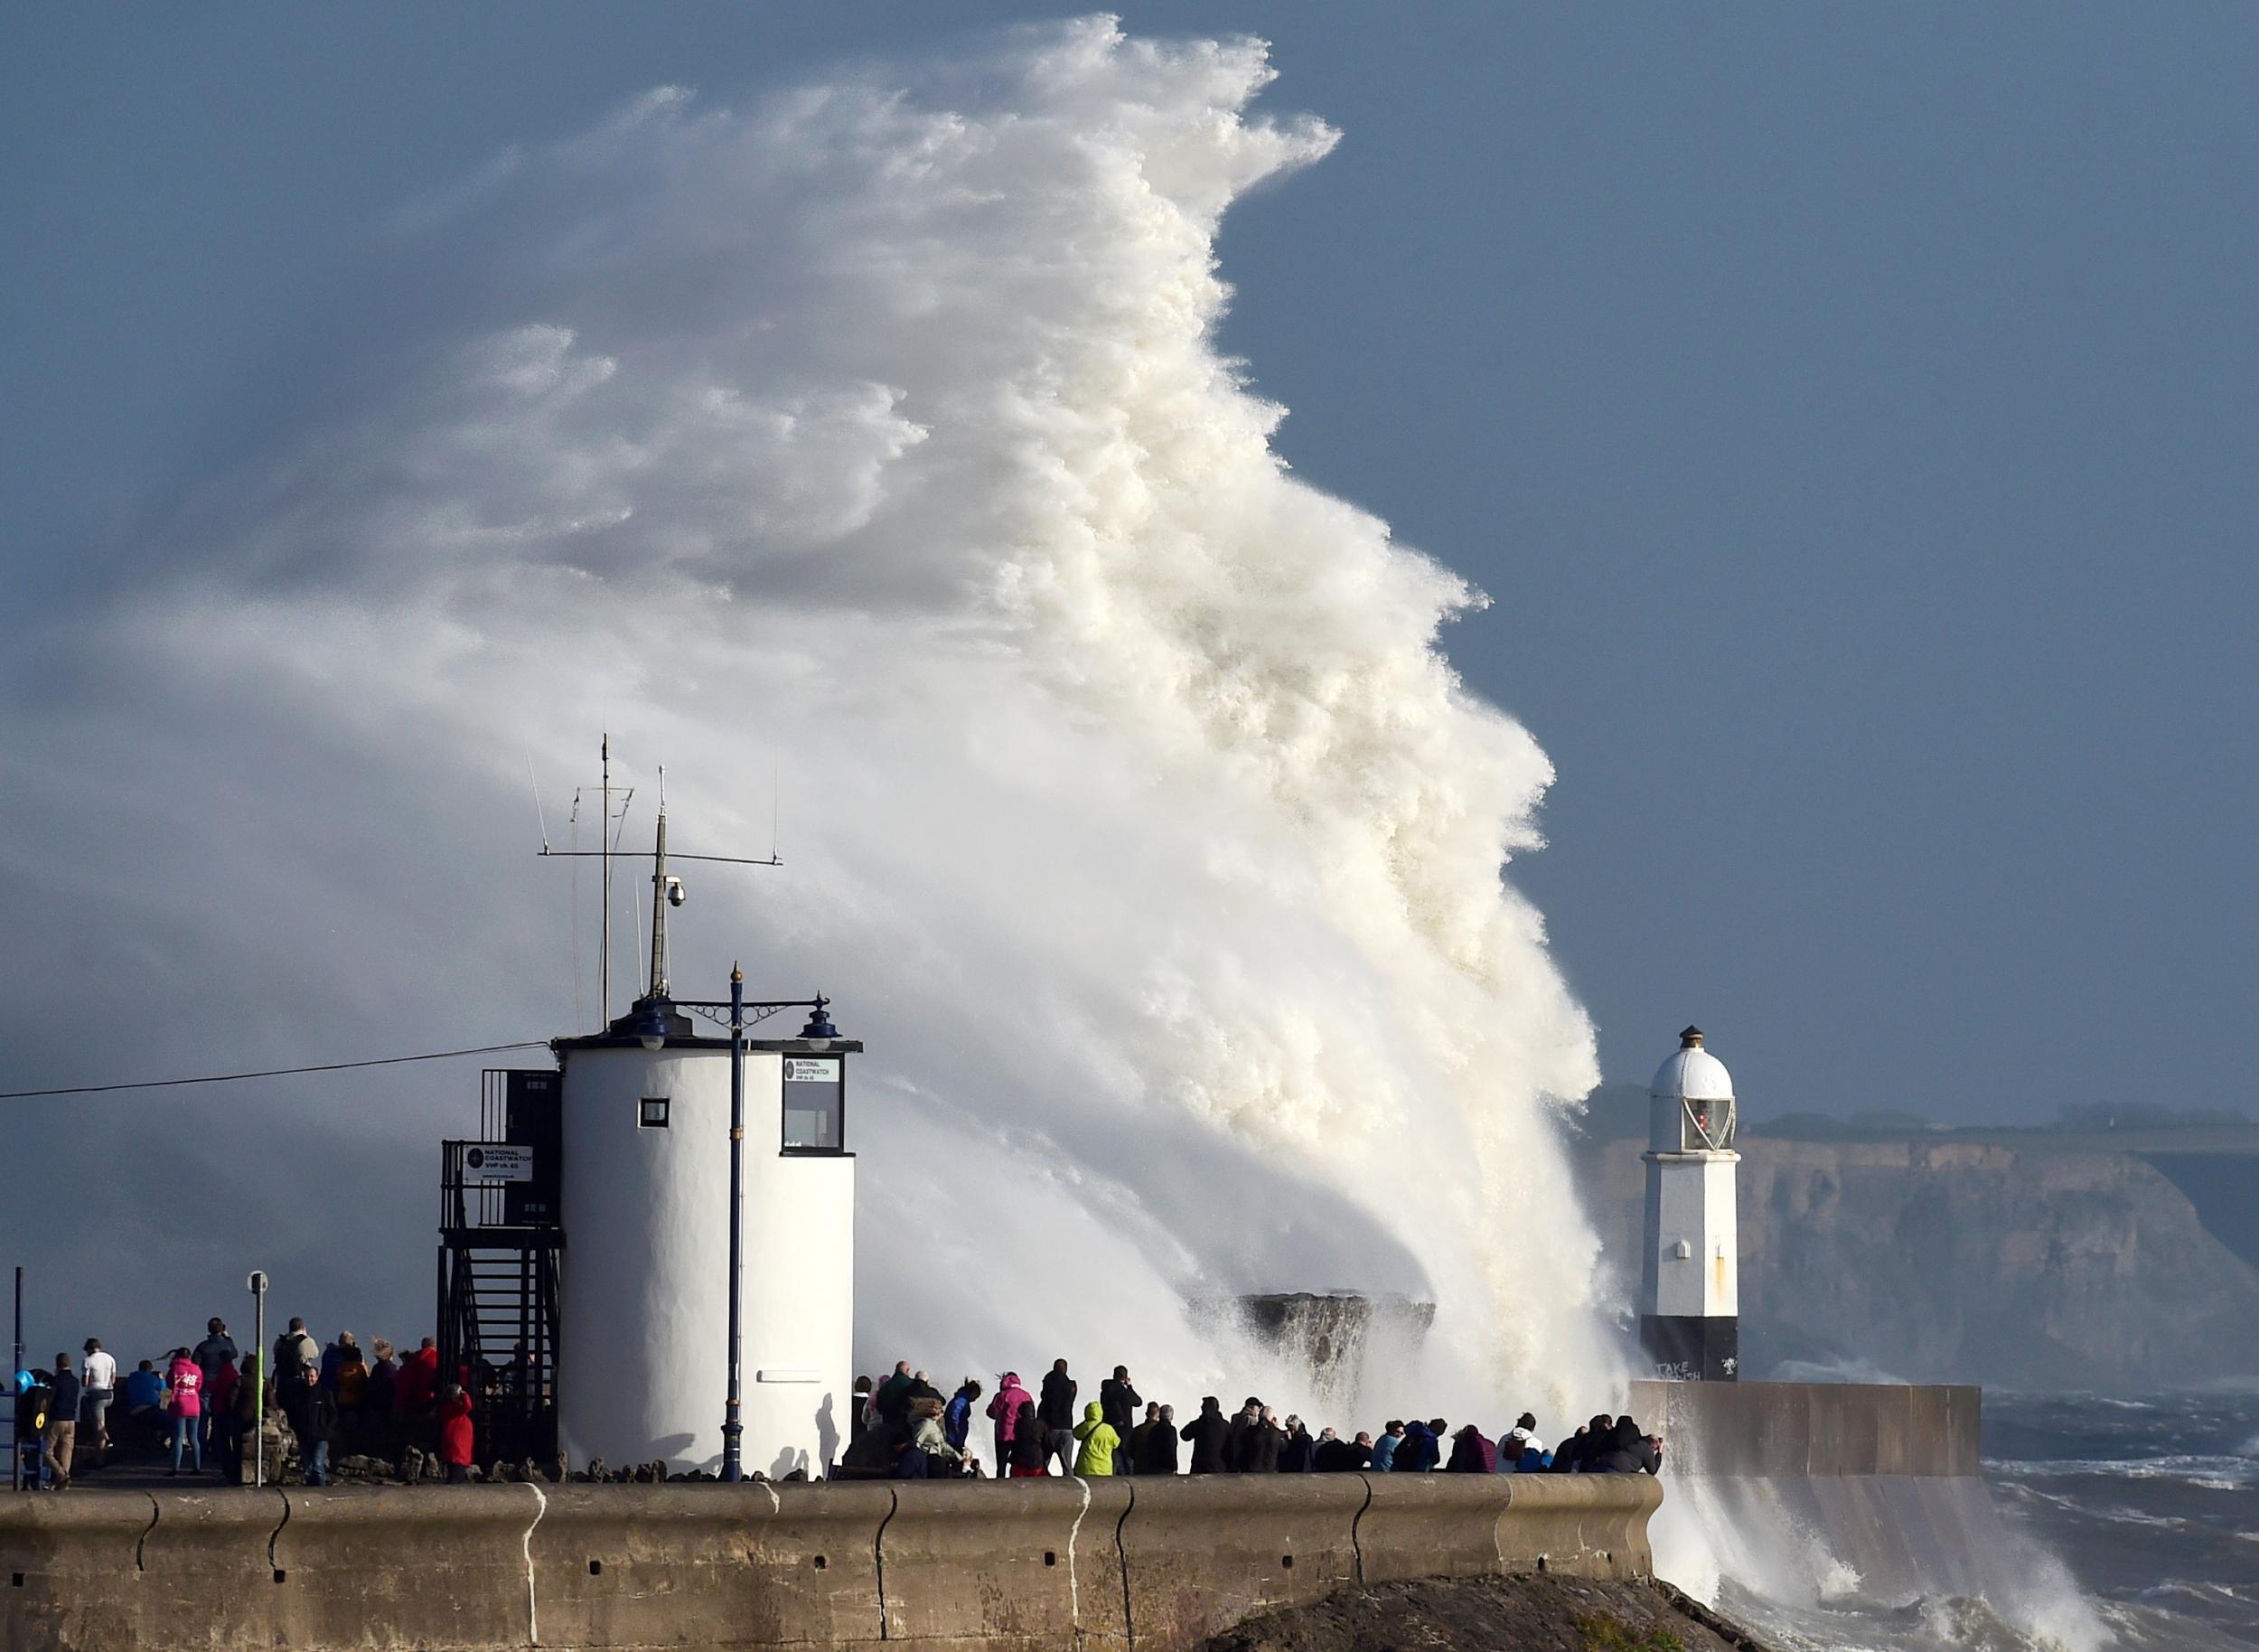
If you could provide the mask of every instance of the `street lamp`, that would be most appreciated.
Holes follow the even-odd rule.
[[[253,1448],[255,1466],[254,1488],[263,1488],[264,1450],[264,1399],[267,1378],[264,1330],[264,1302],[268,1285],[267,1276],[262,1271],[254,1271],[248,1275],[248,1287],[254,1297],[254,1349],[255,1364]]]
[[[727,1009],[731,1057],[730,1189],[727,1320],[728,1364],[721,1480],[743,1480],[742,1284],[744,1266],[744,1078],[747,1021],[741,966],[734,963]],[[812,1012],[801,1037],[829,1039],[839,1036],[825,1009],[829,1000],[820,995],[810,1000],[773,1000],[754,1005],[758,1021],[786,1009],[808,1009]],[[675,1000],[671,1007],[693,1011],[715,1021],[725,1006],[713,1000]],[[642,1009],[664,1028],[658,1000],[647,1000]],[[645,1014],[640,1013],[633,1030],[643,1036]],[[644,1036],[646,1048],[659,1048],[659,1043]]]
[[[731,1178],[729,1224],[728,1369],[721,1479],[731,1482],[742,1480],[742,1360],[743,1179],[745,1028],[742,968],[734,962],[731,981],[730,1014]]]
[[[669,1030],[665,1000],[652,995],[642,1000],[636,1005],[631,1028],[646,1052],[656,1052],[664,1046]]]

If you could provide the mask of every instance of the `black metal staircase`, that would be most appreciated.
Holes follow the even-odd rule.
[[[556,1072],[489,1070],[483,1075],[483,1140],[443,1141],[441,1240],[438,1253],[438,1338],[442,1379],[457,1373],[473,1402],[477,1456],[482,1461],[533,1460],[545,1465],[556,1456],[561,1253],[566,1244],[558,1205],[561,1141],[561,1075]]]

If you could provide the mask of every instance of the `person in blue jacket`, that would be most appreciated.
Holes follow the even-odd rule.
[[[1426,1472],[1433,1470],[1441,1460],[1439,1442],[1448,1426],[1444,1419],[1439,1418],[1424,1423],[1415,1420],[1406,1424],[1403,1439],[1396,1450],[1392,1465],[1392,1472]]]
[[[979,1381],[967,1377],[945,1406],[942,1420],[943,1433],[949,1443],[961,1452],[966,1449],[973,1404],[980,1397],[982,1387]]]
[[[1406,1424],[1401,1420],[1391,1420],[1373,1443],[1371,1467],[1375,1471],[1386,1473],[1392,1470],[1394,1457],[1405,1435]]]

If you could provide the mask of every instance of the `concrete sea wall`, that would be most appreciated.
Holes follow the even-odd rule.
[[[0,1645],[11,1652],[119,1652],[120,1648],[411,1649],[885,1647],[1056,1652],[1058,1648],[1182,1649],[1253,1613],[1392,1579],[1541,1572],[1620,1579],[1649,1572],[1648,1522],[1663,1490],[1648,1477],[1317,1475],[1081,1481],[421,1488],[137,1493],[94,1490],[0,1498]]]
[[[2032,1554],[2002,1524],[1980,1474],[1981,1390],[1972,1386],[1799,1384],[1638,1382],[1632,1384],[1632,1414],[1663,1432],[1673,1518],[1704,1523],[1712,1553],[1744,1583],[1781,1563],[1807,1572],[1824,1563],[1845,1589],[1886,1606],[1940,1596],[2011,1598],[2031,1576]]]
[[[1692,1383],[1644,1380],[1632,1383],[1632,1413],[1651,1428],[1660,1427],[1672,1467],[1688,1473],[1713,1477],[1975,1477],[1980,1471],[1981,1389],[1973,1386],[1831,1384]]]

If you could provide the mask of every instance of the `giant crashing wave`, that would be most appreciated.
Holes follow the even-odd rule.
[[[360,1054],[587,1026],[593,891],[530,860],[529,761],[558,810],[605,727],[650,798],[663,762],[679,849],[760,853],[782,830],[781,873],[700,876],[674,936],[679,989],[716,985],[741,953],[757,992],[835,994],[845,1031],[866,1039],[849,1121],[862,1160],[858,1361],[908,1355],[937,1374],[1124,1358],[1179,1401],[1244,1386],[1251,1350],[1185,1305],[1271,1281],[1402,1293],[1438,1305],[1417,1405],[1499,1418],[1531,1402],[1578,1415],[1620,1374],[1553,1122],[1597,1078],[1593,1035],[1502,866],[1531,848],[1551,766],[1526,731],[1467,690],[1439,648],[1439,627],[1483,600],[1368,514],[1289,474],[1270,442],[1281,415],[1219,350],[1218,223],[1237,198],[1328,151],[1330,129],[1253,110],[1272,73],[1260,42],[1144,42],[1101,18],[1026,30],[949,63],[857,72],[729,105],[664,88],[570,140],[513,151],[395,223],[241,441],[139,541],[126,574],[28,649],[10,679],[9,767],[42,779],[5,870],[12,903],[87,939],[61,960],[11,960],[8,1037],[32,1065],[70,1069],[59,1028],[131,967],[151,992],[135,1067]],[[418,1329],[431,1139],[469,1127],[466,1088],[419,1085],[167,1103],[218,1212],[265,1220],[279,1187],[331,1186],[344,1145],[357,1173],[294,1279],[301,1300],[398,1332]],[[122,1234],[163,1228],[123,1182],[106,1212]],[[183,1265],[234,1281],[233,1255],[189,1248]]]

